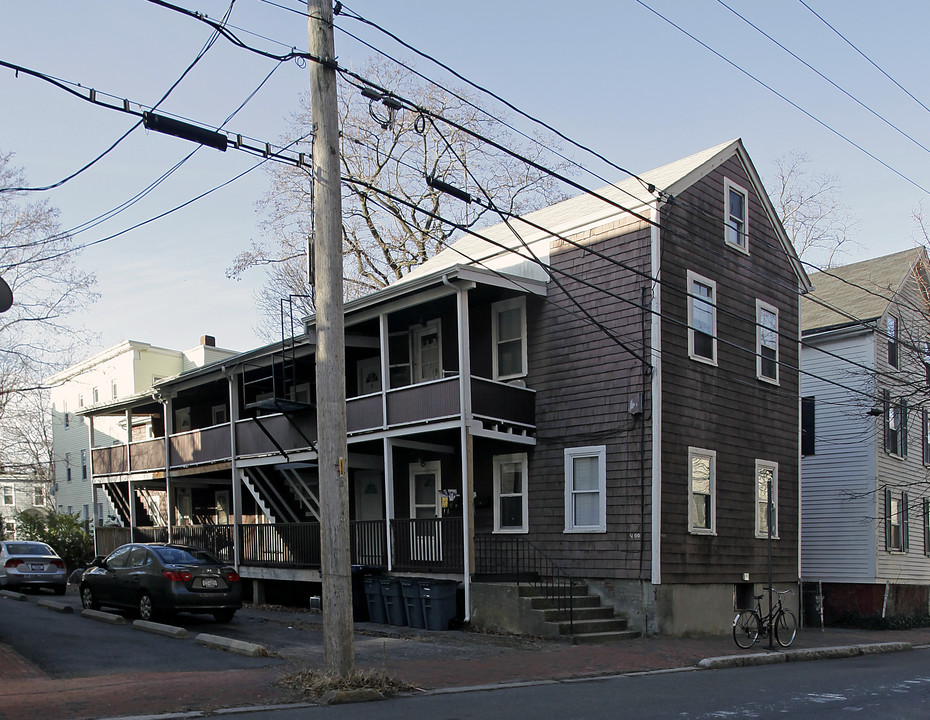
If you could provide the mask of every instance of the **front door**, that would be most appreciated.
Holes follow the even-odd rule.
[[[410,467],[410,516],[412,520],[411,529],[411,559],[418,561],[433,561],[440,562],[442,558],[441,545],[441,505],[439,492],[441,485],[441,465],[439,461],[411,463]]]
[[[413,335],[413,343],[416,372],[416,382],[425,382],[442,378],[442,362],[440,325],[438,319],[414,330]]]

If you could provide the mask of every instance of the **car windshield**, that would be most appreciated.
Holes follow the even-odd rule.
[[[175,564],[221,564],[219,560],[209,552],[198,549],[187,549],[175,547],[153,547],[152,549],[164,563]]]
[[[18,542],[14,543],[6,543],[7,552],[12,555],[55,555],[54,551],[46,544],[38,542]]]

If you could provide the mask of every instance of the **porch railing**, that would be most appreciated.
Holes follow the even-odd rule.
[[[230,563],[234,562],[234,525],[216,525],[176,526],[172,528],[172,541],[176,543],[196,546],[210,551],[225,562]]]
[[[462,517],[454,518],[410,519],[395,519],[391,521],[392,542],[394,551],[393,569],[403,571],[443,572],[460,573],[464,572],[464,550]]]
[[[501,581],[527,582],[536,587],[569,622],[569,631],[573,634],[573,600],[575,585],[574,580],[545,555],[538,547],[524,537],[513,535],[476,534],[475,539],[475,577]]]

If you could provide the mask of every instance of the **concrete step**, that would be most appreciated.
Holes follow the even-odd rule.
[[[530,601],[530,608],[538,610],[558,609],[559,604],[555,599],[539,596],[535,596],[526,598]],[[572,606],[577,610],[582,608],[601,607],[600,599],[596,596],[587,596],[576,596],[572,598]],[[567,600],[562,603],[563,607],[567,607]]]
[[[628,628],[626,619],[622,618],[612,618],[583,620],[576,618],[572,624],[567,620],[557,621],[551,624],[556,626],[560,635],[572,635],[609,632],[626,631]]]
[[[563,595],[566,596],[570,594],[576,597],[581,596],[588,596],[588,589],[586,584],[577,584],[570,586],[538,586],[527,584],[521,584],[518,588],[518,594],[522,597],[542,597]]]
[[[639,638],[641,632],[633,630],[624,630],[622,631],[601,632],[589,633],[577,633],[571,636],[572,644],[578,645],[583,644],[597,644],[622,641]]]
[[[572,614],[575,621],[588,620],[614,619],[615,615],[612,608],[602,606],[598,603],[597,605],[582,607],[574,606]],[[543,614],[544,619],[548,622],[568,621],[570,613],[568,609],[549,608],[540,610]]]

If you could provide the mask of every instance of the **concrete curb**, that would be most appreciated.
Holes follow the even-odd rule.
[[[20,601],[27,601],[28,599],[26,595],[21,593],[16,592],[7,590],[0,590],[0,597],[8,598],[13,600]]]
[[[143,620],[133,620],[132,625],[133,629],[147,632],[167,637],[178,639],[183,639],[188,637],[188,631],[184,628]]]
[[[834,659],[905,651],[913,649],[913,644],[905,642],[880,643],[803,649],[791,651],[782,651],[706,658],[697,663],[700,669],[718,669],[773,664],[787,662],[801,662],[826,659]]]
[[[270,655],[263,646],[247,642],[204,633],[200,633],[194,639],[195,643],[212,648],[252,657],[262,657]]]
[[[377,701],[386,700],[385,696],[376,690],[368,688],[348,690],[336,690],[327,692],[320,697],[319,703],[324,706]]]
[[[103,622],[114,625],[123,625],[127,623],[126,619],[122,616],[91,609],[83,609],[80,614],[81,617]]]
[[[74,613],[74,608],[70,605],[43,598],[42,598],[37,601],[37,605],[57,612],[69,614]]]

